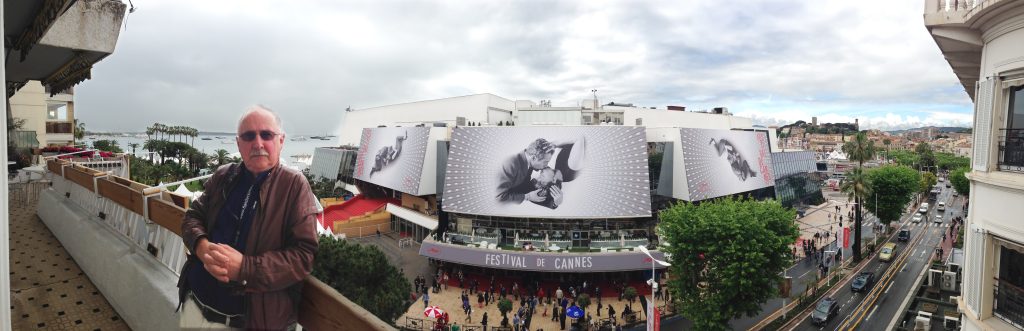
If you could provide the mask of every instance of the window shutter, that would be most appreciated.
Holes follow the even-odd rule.
[[[987,172],[991,150],[991,130],[993,110],[994,86],[995,80],[991,78],[977,82],[975,108],[974,137],[973,166],[973,170],[978,171]]]

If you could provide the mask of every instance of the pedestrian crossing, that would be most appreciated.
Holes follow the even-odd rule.
[[[932,223],[920,222],[922,223],[910,223],[905,226],[910,227],[914,227],[918,228],[925,227],[943,227],[947,228],[951,226],[951,224],[949,223],[936,224]]]

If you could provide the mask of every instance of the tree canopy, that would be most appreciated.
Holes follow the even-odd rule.
[[[663,250],[671,255],[671,272],[674,276],[669,282],[669,289],[680,306],[683,315],[694,322],[694,328],[704,330],[728,330],[728,320],[744,315],[753,316],[761,311],[761,304],[778,294],[776,286],[781,279],[781,272],[791,264],[791,245],[799,236],[794,210],[785,208],[777,200],[758,201],[735,198],[725,198],[697,203],[682,202],[660,212],[658,234],[669,245]]]
[[[931,191],[934,186],[936,185],[937,181],[937,177],[932,173],[927,171],[922,173],[919,182],[919,190],[922,194],[926,194]]]
[[[954,189],[961,194],[968,195],[970,190],[970,183],[968,178],[966,178],[966,173],[970,171],[969,167],[963,167],[957,168],[950,172],[949,179]]]
[[[404,313],[408,306],[408,297],[412,290],[409,282],[400,271],[390,264],[384,254],[376,246],[354,244],[327,236],[321,236],[312,275],[333,288],[355,303],[363,307],[383,321],[393,321]]]
[[[890,165],[870,170],[866,173],[869,194],[865,199],[864,204],[868,212],[874,213],[882,223],[887,224],[898,220],[902,216],[904,207],[909,203],[917,191],[921,176],[917,171],[905,166],[898,166]]]

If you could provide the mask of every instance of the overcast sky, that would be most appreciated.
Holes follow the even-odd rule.
[[[127,16],[115,52],[94,67],[91,79],[76,87],[76,115],[90,131],[140,131],[155,122],[191,126],[204,131],[234,131],[241,110],[258,102],[280,112],[291,134],[333,133],[340,128],[345,107],[360,108],[488,92],[510,99],[551,100],[554,106],[575,106],[596,88],[601,103],[618,102],[662,108],[672,104],[700,110],[722,105],[761,124],[785,124],[818,116],[820,122],[846,122],[859,117],[864,128],[894,129],[928,125],[971,126],[971,102],[923,25],[923,0],[874,2],[852,1],[552,1],[160,1],[134,0],[137,11]]]

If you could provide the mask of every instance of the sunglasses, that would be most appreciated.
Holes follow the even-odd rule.
[[[246,142],[250,142],[255,140],[258,135],[262,140],[267,141],[272,139],[281,134],[268,130],[263,130],[259,131],[249,131],[239,134],[238,137],[242,140]]]

